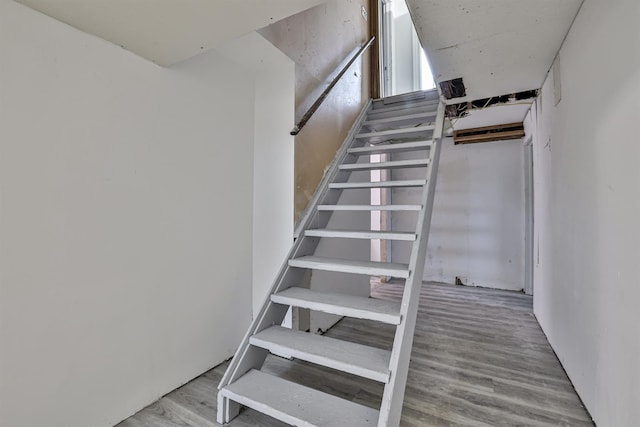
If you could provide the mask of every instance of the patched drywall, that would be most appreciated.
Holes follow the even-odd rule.
[[[640,94],[640,40],[637,29],[640,6],[636,0],[619,0],[608,2],[586,0],[559,53],[561,66],[548,75],[540,95],[525,123],[534,143],[534,312],[581,398],[597,424],[603,426],[636,426],[640,417],[640,334],[637,329],[640,324],[638,266],[640,254],[640,134],[637,126]]]
[[[300,117],[314,101],[328,83],[327,79],[344,59],[369,38],[369,23],[363,19],[361,9],[370,3],[366,0],[349,1],[332,0],[264,28],[260,33],[296,62],[296,116]],[[297,220],[316,190],[325,170],[333,159],[358,114],[369,99],[369,55],[365,55],[353,64],[308,123],[295,138],[295,216]]]
[[[232,355],[251,319],[253,214],[263,205],[254,197],[254,157],[259,172],[270,159],[254,144],[255,126],[264,130],[266,117],[258,121],[269,87],[262,87],[264,75],[257,79],[253,68],[220,51],[212,51],[168,69],[160,67],[104,41],[88,35],[9,0],[0,0],[0,426],[111,426]],[[264,178],[272,183],[282,181],[275,173]],[[286,122],[289,118],[276,117],[274,123]]]

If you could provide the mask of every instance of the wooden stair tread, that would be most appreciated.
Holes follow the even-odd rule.
[[[414,101],[393,103],[389,104],[374,104],[372,109],[369,112],[369,114],[386,113],[393,113],[394,115],[401,114],[407,111],[419,109],[427,109],[435,111],[438,106],[439,100],[416,100]]]
[[[367,120],[362,124],[366,126],[377,125],[381,125],[404,121],[425,119],[429,117],[435,117],[438,111],[425,111],[417,113],[407,114],[377,119]]]
[[[422,158],[420,159],[401,160],[395,161],[389,161],[373,163],[352,163],[339,165],[340,170],[350,171],[363,170],[392,169],[402,168],[425,167],[429,164],[429,158]]]
[[[292,306],[333,314],[355,318],[378,321],[389,324],[398,325],[401,319],[400,310],[400,302],[354,296],[342,294],[319,292],[308,289],[296,287],[292,287],[271,296],[271,300],[275,303]]]
[[[348,189],[371,188],[379,188],[402,187],[418,187],[426,185],[426,180],[401,180],[399,181],[393,181],[371,182],[356,182],[334,183],[330,183],[329,186],[330,189]]]
[[[323,211],[420,211],[422,207],[421,205],[318,205],[316,210]]]
[[[406,279],[409,275],[408,265],[406,264],[377,262],[373,261],[362,261],[339,259],[329,258],[314,256],[302,256],[304,257],[295,258],[288,261],[289,266],[295,267],[358,274],[363,274],[375,276],[388,276]]]
[[[397,232],[373,230],[342,230],[320,229],[308,229],[303,233],[307,236],[314,237],[353,238],[351,239],[375,239],[390,240],[415,241],[416,237],[416,234],[411,232]]]
[[[223,396],[239,403],[289,424],[301,427],[340,427],[347,426],[360,427],[377,426],[379,411],[317,390],[270,375],[254,369],[248,372],[236,381],[219,391]]]
[[[397,137],[417,133],[429,131],[433,131],[436,127],[433,125],[425,125],[423,126],[411,127],[407,127],[398,129],[394,129],[379,131],[361,133],[356,135],[356,138],[372,138],[393,137]]]
[[[419,150],[430,149],[433,140],[423,140],[421,141],[416,141],[401,143],[390,143],[373,145],[361,147],[356,147],[348,149],[348,154],[358,154],[363,155],[380,154],[400,152],[415,151]]]
[[[314,334],[295,330],[279,326],[272,326],[250,337],[250,344],[269,350],[273,354],[290,359],[295,358],[319,365],[349,373],[384,383],[388,382],[390,373],[389,369],[390,351]]]

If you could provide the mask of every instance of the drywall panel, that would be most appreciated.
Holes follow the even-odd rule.
[[[331,0],[259,30],[261,34],[293,60],[296,65],[296,117],[300,118],[313,103],[329,82],[337,67],[369,38],[369,23],[362,18],[362,7],[369,8],[369,0],[346,1],[342,0]],[[365,55],[353,64],[304,128],[295,138],[295,218],[298,219],[312,197],[323,175],[359,113],[369,98],[369,55]]]
[[[16,0],[83,31],[100,37],[160,65],[168,66],[189,58],[234,39],[318,4],[322,0],[206,0],[139,0],[135,1],[91,0],[68,0],[60,1],[38,0]]]
[[[170,68],[163,68],[9,0],[0,1],[0,426],[111,426],[180,385],[232,355],[251,318],[253,184],[254,152],[262,168],[268,159],[254,143],[254,111],[265,132],[264,98],[269,94],[266,82],[254,79],[254,70],[215,50]],[[274,183],[282,177],[271,174],[268,180]]]
[[[254,114],[253,193],[253,314],[257,313],[267,297],[277,273],[284,262],[293,241],[294,138],[289,134],[294,114],[295,82],[295,69],[293,61],[259,34],[255,32],[227,44],[224,48],[225,53],[235,56],[237,60],[245,62],[254,72],[255,99]]]
[[[640,395],[640,358],[638,262],[640,258],[640,134],[637,127],[640,93],[640,40],[637,30],[640,4],[633,0],[600,1],[586,0],[559,53],[561,64],[560,71],[555,73],[561,84],[554,81],[554,72],[548,75],[539,98],[527,121],[527,129],[533,135],[535,189],[534,312],[575,387],[597,424],[604,426],[635,426],[640,418],[638,399]],[[561,87],[561,99],[557,106],[555,93]]]
[[[454,146],[452,138],[444,138],[443,142],[424,275],[424,279],[454,284],[458,277],[465,285],[517,290],[524,288],[524,204],[523,153],[521,141],[504,141]],[[392,213],[392,229],[411,232],[415,227],[416,213]],[[392,192],[393,204],[413,204],[420,198],[420,189],[399,189]],[[407,243],[392,242],[392,254],[394,262],[408,262],[411,248]],[[420,174],[425,175],[422,170],[392,171],[393,179],[418,179]],[[408,153],[402,158],[419,157]]]

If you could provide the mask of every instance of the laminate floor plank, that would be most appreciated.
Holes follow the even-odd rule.
[[[532,313],[532,297],[516,292],[432,283],[424,283],[422,290],[401,425],[405,427],[442,426],[506,426],[523,425],[540,426],[594,426]],[[215,425],[217,386],[229,362],[225,362],[162,398],[121,423],[116,427],[209,427]],[[269,355],[262,371],[377,409],[381,403],[383,385],[377,382],[298,360],[289,360]],[[395,326],[359,319],[345,318],[324,334],[330,337],[389,350],[395,334]],[[235,427],[284,427],[283,423],[250,409],[244,409],[228,426]],[[403,284],[399,281],[395,283],[372,285],[372,297],[397,301],[402,298]]]

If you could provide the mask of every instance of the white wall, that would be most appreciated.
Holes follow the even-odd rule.
[[[253,160],[254,164],[253,189],[253,278],[253,314],[257,313],[263,304],[283,263],[293,243],[294,195],[294,137],[289,134],[294,123],[295,77],[295,63],[260,35],[255,32],[227,44],[221,51],[249,67],[254,73],[255,96],[254,115],[254,143]]]
[[[503,141],[455,146],[451,138],[446,137],[443,141],[424,276],[424,280],[453,283],[458,276],[465,285],[520,290],[524,288],[524,206],[523,151],[521,141]],[[416,213],[392,213],[392,228],[403,231],[415,230]],[[401,189],[392,191],[393,204],[409,204],[418,202],[420,189]],[[394,242],[392,251],[394,262],[408,262],[411,245],[401,242]],[[396,171],[392,173],[393,179],[413,179],[424,178],[423,168],[409,171]]]
[[[601,426],[635,426],[640,418],[640,325],[638,265],[640,257],[640,136],[638,125],[640,89],[640,40],[637,29],[640,10],[636,0],[619,0],[608,2],[586,0],[560,52],[561,102],[555,107],[553,72],[548,76],[538,100],[527,121],[527,130],[534,135],[535,229],[534,312],[575,387],[597,424]]]
[[[252,271],[253,156],[260,148],[254,145],[254,113],[262,110],[254,86],[254,70],[215,50],[166,70],[104,41],[82,33],[8,0],[0,2],[0,426],[110,426],[233,354],[251,317]]]

